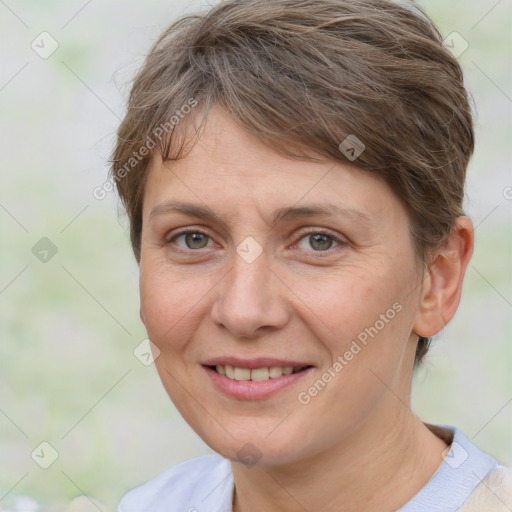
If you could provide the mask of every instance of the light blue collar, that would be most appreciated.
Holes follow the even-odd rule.
[[[424,487],[396,512],[454,512],[458,510],[485,476],[499,465],[496,460],[476,447],[464,434],[461,430],[456,427],[448,425],[435,425],[447,431],[453,440],[449,449],[444,456],[444,460],[437,470]],[[232,512],[232,501],[234,489],[234,483],[230,463],[227,459],[224,459],[217,484],[208,495],[201,500],[201,505],[206,506],[205,510],[216,512]]]
[[[464,434],[461,430],[456,427],[448,425],[436,425],[448,431],[453,435],[453,441],[441,465],[424,487],[396,512],[454,512],[458,510],[477,486],[488,473],[498,466],[498,462],[493,458],[476,447]]]

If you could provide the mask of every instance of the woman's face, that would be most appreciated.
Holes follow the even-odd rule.
[[[380,429],[396,421],[403,401],[408,402],[416,339],[412,331],[418,314],[421,277],[416,262],[405,209],[383,181],[346,163],[331,161],[316,163],[288,159],[275,153],[241,129],[222,111],[214,109],[202,137],[185,158],[165,164],[155,157],[148,176],[144,199],[140,273],[141,314],[150,338],[161,352],[155,362],[166,391],[187,422],[216,451],[228,458],[271,465],[295,462],[335,448],[362,429]]]

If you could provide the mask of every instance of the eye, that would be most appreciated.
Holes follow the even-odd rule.
[[[187,250],[201,249],[206,248],[209,240],[210,242],[210,237],[206,234],[196,229],[192,229],[188,230],[179,232],[166,242],[169,243],[173,242],[182,249]],[[184,246],[176,242],[183,237]]]
[[[346,245],[346,242],[331,234],[321,231],[311,231],[304,234],[294,246],[304,250],[310,251],[311,249],[315,252],[325,252],[334,247],[341,245]],[[206,233],[194,228],[179,232],[166,241],[168,244],[173,243],[183,250],[195,250],[207,248],[211,238]]]
[[[331,235],[327,233],[315,231],[312,231],[304,235],[295,246],[299,247],[301,249],[308,250],[312,247],[314,252],[325,252],[333,247],[333,243],[337,245],[343,245],[343,242],[336,237]]]

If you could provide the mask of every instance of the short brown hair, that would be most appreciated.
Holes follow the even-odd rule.
[[[442,36],[427,16],[416,6],[399,4],[386,0],[224,0],[204,14],[183,17],[170,26],[155,43],[135,78],[129,99],[127,112],[117,133],[117,141],[112,157],[111,173],[130,221],[131,241],[136,259],[140,262],[140,248],[144,186],[149,163],[156,150],[171,161],[181,156],[183,145],[175,152],[178,131],[169,119],[183,117],[184,105],[199,105],[205,119],[212,105],[220,106],[243,127],[273,149],[291,158],[311,158],[312,152],[334,160],[347,161],[347,157],[338,147],[348,136],[357,137],[366,147],[354,163],[359,169],[381,176],[408,210],[412,238],[419,261],[426,265],[429,257],[448,237],[458,216],[462,215],[466,168],[474,148],[472,117],[461,68],[457,61],[443,45]],[[416,354],[416,364],[428,350],[429,338],[420,338]]]

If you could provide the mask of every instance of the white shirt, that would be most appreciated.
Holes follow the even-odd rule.
[[[194,458],[180,463],[166,470],[151,480],[127,493],[120,502],[117,512],[232,512],[232,501],[234,485],[230,461],[219,455],[213,454]],[[464,504],[483,479],[492,471],[500,467],[496,460],[476,447],[457,427],[443,425],[439,427],[447,431],[453,441],[443,462],[425,486],[421,489],[405,504],[396,512],[455,512]]]

